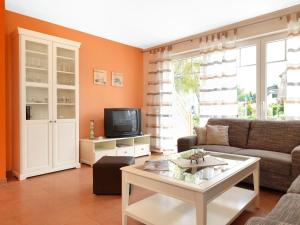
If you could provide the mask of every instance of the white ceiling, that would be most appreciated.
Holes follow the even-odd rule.
[[[300,3],[300,0],[192,0],[21,0],[6,0],[6,9],[15,12],[74,29],[129,45],[141,48],[146,48],[178,39],[250,18],[295,5]]]

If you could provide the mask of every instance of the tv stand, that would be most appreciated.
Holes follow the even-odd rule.
[[[147,135],[142,135],[129,137],[115,138],[107,138],[85,139],[80,139],[80,162],[85,164],[92,165],[99,159],[104,156],[129,156],[138,157],[152,154],[150,153],[150,134],[145,134]]]

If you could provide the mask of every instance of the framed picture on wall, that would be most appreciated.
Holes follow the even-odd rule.
[[[105,70],[94,69],[94,84],[97,85],[107,85],[108,80],[107,79],[107,71]]]
[[[123,81],[124,83],[123,78],[123,74],[121,73],[113,72],[112,75],[112,86],[121,87],[123,87]]]

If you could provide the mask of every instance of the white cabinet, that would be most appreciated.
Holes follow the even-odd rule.
[[[141,156],[149,154],[148,153],[150,148],[150,144],[136,144],[134,147],[135,156],[137,157]]]
[[[88,139],[81,139],[80,144],[80,162],[87,164],[92,165],[98,160],[104,156],[130,156],[137,157],[149,155],[151,154],[150,149],[150,135],[143,135],[139,136],[119,138],[106,138],[92,139],[94,140]]]
[[[14,133],[19,140],[13,147],[13,171],[20,179],[24,179],[28,177],[74,167],[79,167],[79,105],[79,51],[80,43],[20,28],[18,28],[18,32],[13,36],[14,50],[15,57],[18,57],[13,66],[13,81],[17,88],[16,93],[13,94],[14,108]]]

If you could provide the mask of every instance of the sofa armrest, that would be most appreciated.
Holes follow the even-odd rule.
[[[293,193],[300,194],[300,174],[292,183],[289,189],[288,189],[287,193]]]
[[[193,135],[195,136],[188,136],[179,138],[177,141],[178,152],[180,152],[191,149],[192,146],[196,145],[197,141],[197,136]]]
[[[288,223],[272,220],[268,219],[259,217],[254,217],[250,219],[249,219],[245,225],[293,225]]]
[[[300,173],[300,145],[297,146],[293,149],[291,154],[292,156],[292,171],[293,179],[295,179]]]

